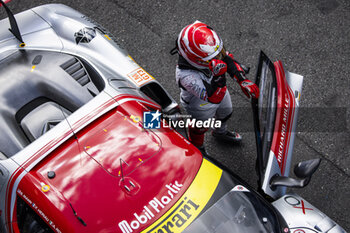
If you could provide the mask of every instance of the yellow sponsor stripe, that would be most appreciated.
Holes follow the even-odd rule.
[[[181,233],[199,214],[201,212],[212,196],[219,182],[222,175],[222,170],[216,166],[205,159],[204,159],[198,173],[192,183],[188,189],[180,199],[170,210],[154,223],[141,233],[164,233],[168,232]]]

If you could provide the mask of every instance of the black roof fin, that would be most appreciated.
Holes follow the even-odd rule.
[[[24,43],[18,27],[18,25],[14,16],[10,9],[8,8],[4,2],[5,1],[0,0],[1,5],[5,8],[7,14],[9,19],[11,28],[8,30],[21,42],[19,46],[22,47],[26,46],[25,45],[25,43]]]

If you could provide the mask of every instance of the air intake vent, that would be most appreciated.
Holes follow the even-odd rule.
[[[84,86],[90,82],[90,79],[85,69],[79,60],[73,57],[61,65],[62,70],[63,69],[72,77],[82,86]]]

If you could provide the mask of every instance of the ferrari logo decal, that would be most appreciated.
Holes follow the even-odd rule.
[[[304,216],[306,213],[305,209],[306,210],[314,210],[310,208],[306,208],[304,204],[303,200],[301,200],[301,207],[295,206],[293,207],[296,208],[302,209]]]

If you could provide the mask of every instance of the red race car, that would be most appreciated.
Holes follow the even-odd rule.
[[[177,104],[154,78],[139,66],[104,28],[86,16],[64,5],[51,4],[37,7],[15,15],[4,5],[10,18],[0,21],[0,159],[0,232],[38,233],[51,232],[117,232],[121,233],[148,232],[153,233],[202,232],[345,232],[342,228],[298,195],[286,193],[285,186],[302,187],[307,184],[320,161],[314,160],[299,163],[295,168],[296,179],[288,177],[289,173],[297,114],[303,76],[285,72],[280,62],[273,63],[262,53],[260,59],[257,81],[262,95],[253,105],[258,153],[257,167],[259,172],[260,194],[231,172],[212,158],[204,157],[197,148],[188,141],[184,130],[177,131],[169,126],[166,117],[177,122],[179,112]]]

